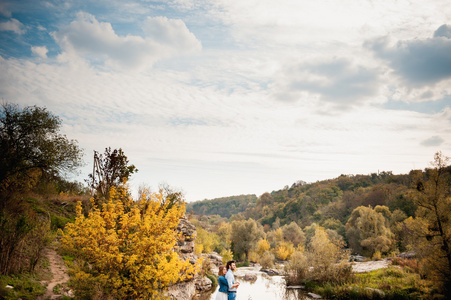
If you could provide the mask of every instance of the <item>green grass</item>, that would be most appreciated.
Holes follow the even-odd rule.
[[[0,276],[0,299],[10,300],[17,299],[35,299],[39,296],[44,295],[46,291],[45,287],[41,286],[39,279],[35,274],[25,273],[16,276],[15,275],[7,276]],[[14,288],[6,288],[7,285]]]
[[[412,273],[409,269],[392,266],[387,268],[365,273],[355,275],[352,281],[341,285],[337,285],[329,283],[317,284],[312,284],[308,287],[325,298],[332,299],[439,299],[440,297],[434,287],[433,282],[422,279],[418,273]]]

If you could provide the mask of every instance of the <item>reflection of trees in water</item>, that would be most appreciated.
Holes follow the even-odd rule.
[[[284,292],[283,300],[296,300],[294,299],[301,300],[305,300],[310,299],[304,291],[297,289],[285,289],[285,294]]]

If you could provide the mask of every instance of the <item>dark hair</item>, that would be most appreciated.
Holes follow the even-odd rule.
[[[223,275],[222,272],[226,267],[224,265],[220,265],[219,268],[218,274],[219,276]]]
[[[231,264],[236,262],[233,260],[229,260],[231,261],[228,261],[226,265],[227,269],[228,271],[229,269]]]

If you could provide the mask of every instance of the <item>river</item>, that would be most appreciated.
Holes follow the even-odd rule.
[[[308,297],[304,291],[296,289],[286,289],[285,281],[283,276],[270,276],[265,273],[259,271],[259,268],[251,267],[245,267],[241,268],[238,268],[235,273],[236,281],[240,282],[237,294],[237,300],[297,300],[312,299]],[[205,295],[199,299],[206,300],[214,300],[216,296],[219,287],[216,287],[215,291],[209,295]],[[255,274],[258,278],[254,281],[246,281],[241,278],[246,274]]]

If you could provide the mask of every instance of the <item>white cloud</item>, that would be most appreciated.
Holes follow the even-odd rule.
[[[92,62],[97,63],[128,68],[145,68],[153,65],[156,61],[176,55],[184,54],[200,50],[201,46],[199,42],[192,33],[191,34],[181,20],[160,19],[156,20],[149,19],[147,29],[151,28],[156,37],[148,36],[145,37],[129,35],[125,36],[118,36],[113,29],[110,23],[98,22],[94,16],[86,13],[79,13],[76,20],[72,22],[67,26],[52,34],[56,41],[69,57],[74,56],[80,56]],[[170,33],[171,37],[167,39],[163,43],[160,31]]]
[[[33,53],[38,56],[42,58],[47,58],[47,56],[48,50],[46,46],[34,46],[30,48],[32,52]]]
[[[362,66],[356,66],[350,61],[346,59],[335,59],[325,61],[292,63],[281,71],[276,78],[276,83],[273,87],[274,91],[274,95],[278,100],[287,101],[294,101],[307,98],[321,100],[333,103],[340,106],[347,106],[364,102],[370,98],[376,98],[380,83],[378,76],[378,70]]]
[[[201,50],[201,45],[194,35],[194,34],[189,31],[185,24],[182,20],[171,20],[166,17],[148,17],[143,27],[144,32],[149,35],[149,37],[157,42],[180,50],[184,50],[188,51],[193,50]]]
[[[16,19],[13,18],[5,22],[0,23],[0,31],[10,31],[15,32],[15,33],[20,35],[25,33],[26,31],[23,24],[19,21]]]
[[[406,1],[398,1],[394,2],[390,0],[370,1],[359,1],[357,6],[353,0],[330,1],[326,0],[310,1],[286,0],[275,1],[269,0],[219,0],[217,4],[217,10],[210,13],[216,16],[225,24],[231,27],[232,34],[240,43],[263,44],[272,47],[300,45],[304,46],[303,52],[317,50],[323,50],[333,43],[343,43],[350,45],[357,43],[364,37],[369,38],[379,36],[389,31],[402,38],[422,28],[418,25],[420,18],[424,24],[432,24],[449,19],[449,3],[445,0],[439,0],[431,2],[421,2],[413,5]]]

